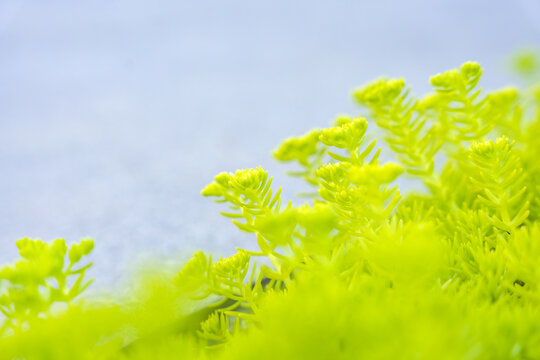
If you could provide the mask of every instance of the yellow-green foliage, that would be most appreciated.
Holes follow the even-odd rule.
[[[21,258],[11,266],[6,266],[0,269],[0,311],[6,317],[0,330],[10,333],[22,331],[28,325],[39,317],[51,315],[52,306],[56,303],[69,303],[89,286],[92,280],[84,282],[84,276],[86,271],[92,264],[77,267],[80,260],[92,251],[94,244],[92,240],[87,239],[73,245],[68,249],[63,239],[58,239],[50,244],[26,238],[16,242]],[[66,252],[69,262],[65,264]],[[68,281],[75,278],[73,282]]]
[[[537,57],[525,52],[512,61],[530,86],[522,92],[513,87],[487,93],[479,89],[483,69],[474,61],[432,77],[433,92],[417,99],[403,79],[380,79],[354,91],[354,99],[363,107],[365,116],[339,116],[330,127],[285,140],[273,153],[278,161],[297,163],[299,170],[291,173],[316,190],[302,206],[282,205],[281,189],[273,190],[271,177],[261,167],[220,173],[201,193],[229,206],[225,215],[241,230],[252,234],[257,250],[238,249],[235,255],[217,260],[199,250],[174,276],[155,270],[154,275],[140,279],[137,290],[129,297],[112,296],[80,303],[74,299],[90,283],[83,281],[84,271],[91,265],[74,265],[91,251],[93,243],[86,239],[68,249],[62,239],[49,244],[25,239],[17,243],[23,259],[0,270],[0,309],[4,315],[0,348],[1,359],[358,359],[540,359],[540,143],[540,92],[534,82],[540,75]],[[380,163],[376,140],[365,140],[371,123],[379,126],[395,161]],[[401,176],[423,182],[424,191],[399,191],[398,183]],[[68,304],[62,308],[54,307],[58,302]]]

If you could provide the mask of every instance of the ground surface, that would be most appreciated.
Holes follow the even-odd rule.
[[[224,253],[250,241],[218,214],[218,208],[210,200],[200,198],[199,191],[219,171],[262,165],[272,171],[280,184],[287,184],[282,169],[269,158],[269,151],[285,137],[302,133],[309,128],[325,126],[338,113],[355,111],[348,94],[353,87],[380,75],[403,76],[421,93],[428,89],[427,76],[473,59],[483,63],[488,76],[483,85],[493,89],[509,82],[503,59],[521,45],[540,44],[539,7],[535,1],[355,1],[271,1],[93,1],[83,5],[70,1],[0,1],[0,264],[16,258],[15,240],[27,236],[48,240],[64,236],[69,242],[88,235],[96,239],[94,275],[98,275],[98,285],[115,281],[128,268],[143,258],[160,258],[175,262],[198,248]]]

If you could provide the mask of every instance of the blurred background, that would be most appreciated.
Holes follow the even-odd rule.
[[[63,237],[69,242],[91,235],[96,241],[93,272],[98,286],[117,282],[137,264],[151,258],[162,259],[163,264],[178,264],[196,249],[227,255],[240,245],[250,247],[251,240],[218,214],[222,208],[198,193],[218,172],[261,165],[274,175],[276,184],[286,185],[285,197],[293,196],[299,184],[284,177],[285,168],[271,159],[270,153],[282,139],[329,124],[338,113],[359,113],[350,99],[350,90],[381,75],[404,77],[419,95],[429,90],[428,76],[474,59],[484,66],[483,87],[492,89],[516,82],[507,72],[507,57],[520,48],[540,45],[540,0],[364,1],[230,1],[134,0],[54,1],[0,0],[0,264],[17,258],[16,240],[25,236],[47,240]]]

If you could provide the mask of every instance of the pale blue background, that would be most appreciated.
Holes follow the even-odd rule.
[[[540,44],[540,8],[538,0],[509,1],[433,0],[395,1],[247,1],[136,1],[132,0],[54,1],[0,0],[0,263],[16,258],[15,239],[28,236],[50,240],[60,236],[72,241],[86,235],[96,238],[95,272],[102,284],[119,277],[130,265],[145,257],[158,257],[174,261],[199,248],[227,254],[250,240],[217,214],[219,209],[210,200],[199,198],[199,191],[218,171],[262,165],[272,171],[278,183],[290,184],[268,154],[284,137],[299,134],[312,127],[323,127],[338,113],[356,111],[349,97],[351,89],[380,75],[405,76],[420,94],[428,89],[427,76],[474,59],[485,65],[485,87],[495,88],[514,80],[505,71],[505,57],[520,47]]]

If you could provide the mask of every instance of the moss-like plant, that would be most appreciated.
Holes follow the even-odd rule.
[[[18,244],[23,260],[0,271],[0,305],[4,318],[0,347],[7,358],[50,359],[172,359],[176,358],[261,359],[308,358],[319,359],[540,359],[540,160],[540,93],[534,85],[522,92],[514,87],[488,93],[479,88],[483,68],[469,61],[458,68],[431,77],[432,93],[416,98],[403,79],[379,79],[354,91],[353,96],[364,112],[363,116],[339,116],[330,127],[285,140],[273,153],[277,160],[297,164],[291,175],[303,179],[312,190],[302,206],[282,199],[281,188],[275,190],[269,173],[259,167],[218,174],[201,193],[229,207],[223,213],[242,231],[252,234],[257,250],[239,249],[235,255],[217,260],[199,250],[176,275],[145,279],[133,299],[117,299],[107,305],[79,304],[73,300],[89,283],[82,280],[88,266],[74,267],[91,250],[93,244],[86,240],[67,249],[62,239],[50,244],[23,239]],[[377,124],[395,161],[380,163],[376,140],[367,141],[368,124]],[[513,60],[527,81],[539,76],[538,61],[529,53]],[[424,183],[423,190],[399,192],[398,183],[401,176]],[[87,327],[65,332],[68,321],[78,321]],[[68,302],[67,311],[52,312],[53,303]],[[67,251],[70,262],[66,270],[63,262]]]
[[[0,283],[2,292],[0,294],[0,311],[5,317],[1,331],[20,332],[38,317],[51,315],[52,306],[56,303],[64,303],[69,304],[91,284],[92,280],[84,282],[85,271],[92,265],[91,263],[77,267],[82,258],[91,252],[94,245],[93,240],[86,239],[77,244],[73,244],[69,249],[66,245],[64,239],[58,239],[50,244],[41,241],[26,238],[17,241],[17,245],[21,259],[11,266],[6,266],[0,269]],[[69,261],[66,268],[65,259],[67,255]],[[72,282],[68,282],[72,278],[76,279]]]

